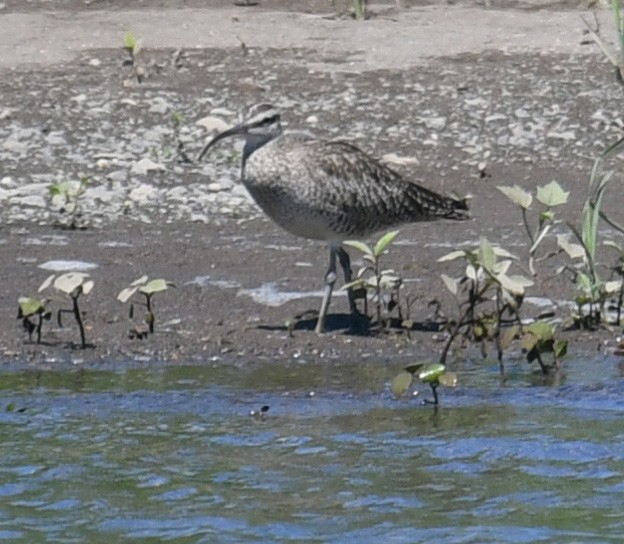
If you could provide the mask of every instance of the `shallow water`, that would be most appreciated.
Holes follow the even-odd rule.
[[[419,405],[429,393],[425,387],[417,398],[394,400],[389,392],[389,382],[397,369],[369,363],[360,365],[312,364],[195,367],[0,374],[3,410],[0,414],[0,541],[15,542],[339,542],[533,543],[620,542],[624,539],[624,382],[617,359],[569,362],[566,375],[547,384],[524,365],[512,366],[508,383],[500,385],[495,364],[465,365],[459,369],[460,387],[441,391],[441,408]],[[264,421],[248,414],[266,404],[271,407]]]

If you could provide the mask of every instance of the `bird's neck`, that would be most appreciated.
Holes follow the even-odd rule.
[[[262,135],[247,135],[242,155],[242,166],[244,170],[246,160],[256,151],[280,135],[281,135],[281,130],[279,134]]]

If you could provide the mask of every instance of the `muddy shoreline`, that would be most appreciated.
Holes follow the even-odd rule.
[[[438,274],[458,274],[456,268],[435,261],[453,248],[475,243],[482,234],[525,259],[528,249],[520,214],[495,187],[517,183],[530,190],[555,178],[573,194],[560,218],[578,223],[593,157],[622,133],[619,105],[622,91],[596,51],[555,41],[543,51],[530,38],[546,31],[528,24],[517,34],[502,26],[472,53],[449,50],[423,64],[424,52],[416,49],[382,70],[379,66],[394,44],[375,42],[373,57],[345,47],[344,40],[310,49],[319,26],[301,32],[300,47],[265,46],[261,37],[224,47],[178,49],[167,36],[140,53],[146,80],[136,85],[121,48],[74,49],[46,56],[43,64],[26,49],[9,58],[3,48],[0,114],[0,243],[3,282],[0,286],[0,358],[4,369],[97,367],[134,364],[179,364],[376,361],[397,366],[418,359],[437,360],[444,334],[430,330],[430,300],[439,299],[446,314],[457,311]],[[194,157],[208,133],[204,119],[232,123],[240,106],[269,100],[282,108],[289,128],[308,130],[326,138],[344,137],[380,157],[395,155],[394,166],[405,175],[440,192],[471,193],[474,219],[466,224],[441,223],[405,227],[387,260],[406,279],[406,291],[417,297],[413,318],[427,330],[365,337],[348,334],[347,299],[339,295],[332,306],[327,335],[315,336],[312,319],[301,323],[291,336],[284,323],[306,310],[317,309],[327,257],[324,245],[294,238],[265,220],[238,182],[237,148],[225,146],[204,164],[181,163],[177,145]],[[42,345],[28,344],[16,318],[18,296],[33,295],[50,272],[41,266],[58,259],[93,263],[94,290],[84,301],[87,340],[96,347],[83,350],[72,347],[78,336],[76,328],[44,324]],[[143,340],[131,339],[127,309],[114,298],[123,287],[143,274],[172,280],[177,287],[156,298],[156,333]],[[85,230],[60,228],[64,218],[49,194],[49,185],[78,180],[87,175],[89,186],[80,203]],[[531,297],[549,297],[559,318],[565,319],[576,290],[567,279],[554,275],[558,263],[544,264]],[[573,352],[594,353],[612,349],[621,330],[567,335]],[[519,5],[503,10],[486,10],[468,2],[448,10],[471,10],[504,25],[536,13]],[[418,4],[408,8],[402,18],[367,20],[366,25],[396,25],[400,34],[416,14],[430,16],[436,9]],[[260,13],[286,26],[291,15],[266,1]],[[556,14],[550,22],[569,21],[565,2],[540,5]],[[62,21],[77,4],[66,2],[47,5]],[[9,1],[0,12],[0,26],[21,15]],[[622,208],[621,192],[612,192],[605,208],[615,214]],[[358,25],[355,21],[318,19],[317,25]],[[181,2],[179,7],[205,17],[206,9]],[[24,10],[46,26],[46,13]],[[497,50],[497,38],[509,37],[509,48]],[[541,308],[527,303],[526,314],[535,316]],[[135,3],[150,18],[155,10]],[[408,58],[420,64],[417,70],[404,64]],[[217,11],[234,9],[223,3]]]

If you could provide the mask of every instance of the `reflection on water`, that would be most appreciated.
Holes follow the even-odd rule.
[[[535,383],[523,365],[504,387],[498,383],[495,364],[459,369],[462,387],[442,393],[442,407],[436,411],[418,404],[416,399],[397,401],[387,392],[395,369],[372,364],[226,367],[171,367],[114,372],[10,373],[1,374],[2,410],[0,414],[0,541],[15,542],[293,542],[434,542],[451,543],[621,542],[624,537],[624,447],[623,389],[618,369],[607,361],[570,364],[567,378],[550,387]],[[268,403],[271,408],[265,421],[249,417],[250,411]],[[3,411],[9,404],[26,412]]]

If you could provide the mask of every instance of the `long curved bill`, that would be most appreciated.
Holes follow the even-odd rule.
[[[208,141],[198,156],[197,161],[199,162],[209,150],[212,147],[221,140],[230,136],[243,135],[247,134],[247,127],[243,124],[238,124],[218,134]]]

